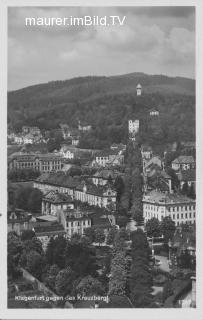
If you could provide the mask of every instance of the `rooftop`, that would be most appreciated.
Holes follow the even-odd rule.
[[[52,215],[43,215],[42,216],[38,216],[37,215],[36,220],[40,221],[39,220],[41,221],[50,222],[56,222],[57,221],[57,217],[56,217]]]
[[[195,200],[193,200],[185,196],[180,194],[170,193],[164,193],[159,191],[153,190],[146,194],[145,194],[143,198],[143,202],[157,203],[162,204],[178,204],[176,203],[186,204],[195,203]]]
[[[45,195],[43,199],[47,201],[49,201],[56,204],[59,203],[70,203],[70,202],[72,203],[73,201],[70,195],[62,193],[60,193],[56,191],[51,191],[49,192]]]
[[[173,161],[173,163],[180,164],[188,164],[195,163],[195,161],[193,157],[193,156],[182,155],[180,156]]]

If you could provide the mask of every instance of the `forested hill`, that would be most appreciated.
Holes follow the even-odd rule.
[[[93,134],[97,136],[99,140],[106,140],[106,136],[116,137],[116,141],[125,140],[127,135],[127,120],[131,118],[146,119],[151,108],[158,108],[160,112],[160,126],[163,127],[165,134],[169,140],[173,140],[175,136],[189,140],[194,139],[195,131],[195,80],[179,77],[169,77],[161,75],[149,75],[142,73],[133,73],[125,75],[106,77],[83,77],[62,81],[56,81],[32,86],[8,93],[8,122],[16,128],[20,128],[24,124],[36,125],[43,129],[49,129],[57,127],[61,123],[65,122],[76,127],[78,119],[87,122],[95,127]],[[143,88],[143,93],[141,97],[136,97],[136,86],[139,82]]]

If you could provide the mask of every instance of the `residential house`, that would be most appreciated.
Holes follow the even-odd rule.
[[[55,191],[50,191],[43,197],[42,202],[42,215],[52,215],[57,216],[59,210],[65,210],[69,208],[72,209],[74,208],[74,202],[71,196],[67,194],[57,192],[59,191],[57,190]]]
[[[172,162],[172,169],[176,171],[182,170],[186,170],[195,169],[196,166],[194,157],[192,156],[182,155],[180,156],[174,160]]]
[[[14,210],[9,210],[7,214],[7,231],[10,232],[12,231],[16,232],[19,236],[24,230],[28,230],[32,228],[31,220],[33,215],[20,209],[16,209]]]

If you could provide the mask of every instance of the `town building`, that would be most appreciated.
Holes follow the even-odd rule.
[[[152,154],[153,155],[151,146],[146,145],[142,145],[141,148],[141,150],[142,158],[148,160],[152,158]]]
[[[73,146],[78,146],[79,144],[79,136],[72,136],[72,138],[71,142]]]
[[[172,169],[176,171],[181,170],[186,170],[195,169],[196,166],[195,161],[193,156],[182,155],[180,156],[179,157],[172,161]]]
[[[159,111],[156,109],[151,109],[149,112],[150,116],[152,117],[156,116],[154,117],[159,116]]]
[[[62,159],[60,156],[55,155],[51,153],[46,154],[30,153],[22,152],[18,152],[11,155],[8,160],[8,168],[9,170],[18,169],[33,169],[42,172],[61,171],[63,166]]]
[[[50,191],[57,191],[60,193],[64,193],[70,195],[73,200],[76,186],[80,184],[82,182],[81,181],[80,177],[72,177],[67,175],[63,172],[59,172],[57,173],[47,173],[43,174],[36,179],[33,184],[33,187],[38,189],[42,191],[43,194],[47,194]]]
[[[31,229],[32,225],[31,223],[32,215],[33,214],[28,213],[23,210],[19,209],[14,209],[16,210],[10,210],[8,211],[7,220],[7,231],[10,232],[16,232],[19,236],[24,230],[28,230]]]
[[[112,150],[115,150],[120,151],[118,150],[125,151],[126,149],[126,145],[125,145],[121,143],[118,144],[114,143],[110,146],[111,151]]]
[[[62,210],[60,214],[60,219],[63,226],[66,232],[67,237],[69,237],[69,238],[74,234],[76,233],[80,235],[83,235],[85,231],[85,229],[90,228],[92,225],[91,219],[89,215],[88,214],[76,209],[72,210],[68,209],[69,210]]]
[[[31,229],[35,232],[35,236],[41,241],[43,250],[46,250],[48,244],[50,240],[50,238],[54,238],[59,236],[63,236],[66,237],[66,233],[62,224],[61,224],[56,221],[45,221],[38,219],[38,221],[33,225],[33,229]]]
[[[141,96],[142,92],[142,88],[141,84],[138,84],[136,87],[137,96]]]
[[[73,151],[71,151],[70,147],[69,147],[65,145],[63,145],[60,150],[59,152],[59,156],[60,154],[63,158],[70,159],[74,159],[75,155]]]
[[[109,183],[114,183],[116,178],[119,174],[117,171],[110,169],[101,169],[103,170],[99,170],[93,175],[92,180],[95,185],[99,185],[103,186]]]
[[[143,158],[143,172],[147,174],[147,173],[151,171],[154,166],[158,166],[161,169],[165,168],[164,167],[164,162],[161,158],[160,156],[155,155],[153,156],[152,157],[152,158],[148,160],[148,159]]]
[[[191,169],[189,170],[184,170],[177,173],[177,176],[180,183],[180,187],[181,191],[184,185],[185,184],[187,184],[188,187],[194,186],[194,190],[196,187],[196,171],[195,169]]]
[[[143,214],[145,222],[149,220],[154,217],[161,221],[165,217],[169,215],[174,222],[176,226],[177,226],[183,223],[193,224],[196,220],[196,204],[195,200],[194,200],[182,195],[170,193],[165,193],[158,191],[154,190],[145,194],[143,197]]]
[[[82,123],[79,119],[78,124],[78,130],[83,132],[87,132],[91,130],[92,128],[92,126],[86,123]]]
[[[112,206],[115,207],[116,203],[116,192],[112,187],[107,185],[103,186],[97,186],[93,184],[84,182],[83,182],[75,188],[75,199],[80,201],[84,203],[88,203],[91,206],[97,206],[101,207],[108,208],[108,206]]]
[[[74,208],[74,202],[71,196],[67,194],[61,193],[60,194],[57,190],[55,191],[51,191],[49,192],[43,197],[42,202],[42,215],[52,215],[57,216],[59,210],[65,210],[69,208],[72,209]]]
[[[130,120],[129,119],[128,124],[129,137],[131,140],[135,140],[135,138],[139,131],[139,120]]]
[[[122,150],[113,150],[109,149],[111,150],[103,150],[96,154],[95,159],[96,164],[103,167],[109,166],[113,166],[122,165],[124,161],[124,155],[122,154]]]

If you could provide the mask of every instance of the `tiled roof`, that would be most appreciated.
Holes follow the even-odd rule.
[[[62,225],[57,223],[57,224],[48,225],[44,226],[34,226],[34,231],[38,236],[38,234],[54,232],[63,232],[63,231],[65,232],[63,227]]]
[[[37,182],[45,184],[49,184],[57,186],[65,187],[70,188],[75,188],[81,182],[81,178],[79,177],[72,177],[67,175],[63,172],[59,172],[57,173],[46,173],[37,178],[36,181]]]
[[[153,190],[148,193],[144,195],[143,200],[145,202],[150,202],[167,204],[186,203],[195,203],[195,200],[193,200],[185,196],[180,194],[164,193],[154,190]]]
[[[106,186],[97,186],[93,184],[83,182],[75,188],[77,189],[75,190],[82,191],[83,191],[84,185],[86,186],[87,190],[86,194],[90,194],[98,196],[103,196],[104,192],[108,190],[109,188],[109,187],[105,185]]]
[[[113,150],[109,149],[107,150],[103,150],[97,153],[96,156],[97,157],[107,157],[111,155],[117,155],[118,154],[118,150]]]
[[[68,203],[73,202],[73,201],[70,195],[64,194],[65,193],[60,193],[55,191],[51,191],[47,193],[43,199],[47,200],[54,203]]]
[[[100,170],[95,173],[94,176],[95,177],[106,179],[108,179],[110,177],[113,179],[115,179],[118,175],[119,174],[114,171],[109,169],[102,169],[104,170]]]
[[[194,163],[195,161],[193,157],[194,156],[189,156],[183,155],[181,156],[180,156],[173,161],[173,163],[182,164],[187,164]]]

